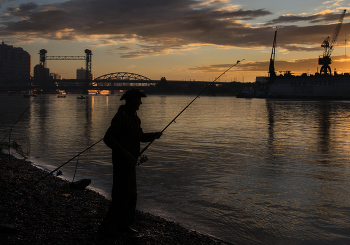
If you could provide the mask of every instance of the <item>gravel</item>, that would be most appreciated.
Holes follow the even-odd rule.
[[[112,238],[99,235],[97,231],[99,225],[107,211],[110,201],[103,196],[91,190],[77,190],[69,187],[69,182],[55,176],[50,175],[36,185],[34,183],[47,173],[24,160],[20,160],[0,152],[0,245],[14,244],[18,245],[25,244],[62,244],[66,245],[77,244],[149,244],[229,244],[221,240],[183,227],[179,223],[166,220],[148,213],[137,211],[137,217],[133,228],[139,231],[139,237],[131,237],[123,236]]]

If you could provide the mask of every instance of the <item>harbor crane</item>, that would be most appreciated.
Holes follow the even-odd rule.
[[[274,65],[275,59],[275,53],[276,41],[277,31],[275,31],[273,44],[270,60],[269,70],[270,78],[273,79],[276,77],[275,69]]]
[[[328,74],[331,75],[331,69],[329,65],[333,62],[332,61],[330,57],[332,53],[333,49],[333,45],[335,44],[341,28],[346,11],[346,8],[341,15],[337,25],[336,26],[335,30],[331,37],[328,36],[323,42],[320,46],[324,48],[324,52],[322,57],[319,57],[319,65],[322,65],[320,73],[326,75]]]

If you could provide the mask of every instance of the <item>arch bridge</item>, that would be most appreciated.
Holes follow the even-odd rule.
[[[110,87],[118,88],[125,87],[143,87],[153,85],[157,84],[156,83],[156,82],[144,76],[138,74],[125,72],[118,72],[114,73],[106,74],[96,78],[92,81],[91,82],[92,86],[105,87],[105,86]]]
[[[144,76],[138,74],[125,72],[119,72],[115,73],[112,73],[103,75],[99,77],[95,78],[95,80],[139,80],[152,81],[152,80]]]

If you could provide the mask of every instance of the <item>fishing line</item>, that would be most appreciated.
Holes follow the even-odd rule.
[[[7,136],[9,136],[8,149],[8,153],[9,161],[11,161],[11,156],[10,158],[11,152],[11,139],[12,131],[13,129],[25,113],[30,107],[35,100],[35,97],[32,101],[23,112],[21,115],[14,124],[2,140],[1,143],[5,140]]]
[[[244,60],[245,59],[239,60],[236,63],[231,66],[226,70],[219,76],[215,79],[198,94],[183,110],[159,133],[163,133],[173,122],[177,123],[175,121],[190,105],[205,91],[213,84],[223,75],[233,67],[240,63],[240,62]],[[157,138],[155,138],[139,153],[138,157],[140,157],[148,148],[155,140]],[[139,165],[144,162],[148,160],[146,156],[142,156],[140,161]]]
[[[35,100],[35,97],[33,100],[28,106],[17,120],[12,127],[8,132],[1,142],[3,142],[6,138],[12,131],[15,126],[19,121],[25,113],[30,107]]]
[[[74,182],[77,170],[79,161],[79,155],[76,163],[76,165],[75,170],[72,182]]]
[[[198,94],[182,111],[159,133],[162,133],[186,110],[197,98],[213,84],[223,75],[233,67],[240,63],[240,62],[244,60],[244,59],[240,60],[239,60],[234,64],[227,69],[215,79]],[[81,155],[82,154],[93,147],[97,144],[101,142],[103,138],[98,141],[87,148],[69,160],[50,172],[34,183],[34,185],[38,184],[40,182],[48,176],[58,170],[62,167]],[[148,148],[155,140],[157,138],[155,138],[139,153],[138,157],[140,157]],[[148,160],[147,156],[142,156],[138,165],[142,164]]]
[[[48,176],[50,175],[61,168],[62,167],[67,164],[73,160],[77,157],[78,157],[85,152],[90,149],[97,144],[103,140],[103,138],[101,139],[84,150],[72,158],[55,169],[47,174],[47,175],[44,176],[40,179],[34,183],[34,185],[38,184],[40,182]]]

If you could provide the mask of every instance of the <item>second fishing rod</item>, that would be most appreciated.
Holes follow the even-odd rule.
[[[168,123],[160,133],[162,133],[174,122],[175,122],[178,117],[201,95],[211,86],[221,77],[232,68],[235,66],[237,66],[240,62],[244,60],[244,59],[240,60],[239,60],[228,68],[216,78],[201,91],[189,104]],[[66,162],[61,165],[34,183],[35,184],[36,184],[40,182],[48,176],[59,170],[61,168],[76,158],[102,141],[103,141],[103,138],[98,141],[87,148],[70,159]],[[148,160],[148,158],[147,157],[142,155],[149,147],[155,140],[157,138],[155,138],[145,146],[140,152],[138,156],[139,157],[141,157],[139,162],[138,165],[140,165]]]

